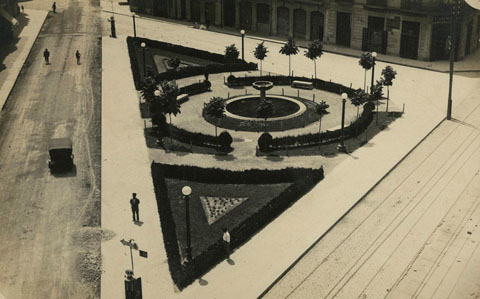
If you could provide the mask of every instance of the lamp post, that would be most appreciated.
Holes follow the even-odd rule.
[[[242,41],[242,61],[244,61],[244,40],[245,30],[242,29],[240,32],[241,33]]]
[[[146,76],[146,62],[145,58],[146,44],[147,43],[143,42],[142,41],[141,46],[143,54],[143,75],[145,79]]]
[[[450,34],[449,38],[450,44],[450,51],[449,82],[448,100],[447,105],[447,117],[446,115],[447,120],[451,120],[452,108],[452,95],[453,81],[454,61],[455,57],[456,37],[456,16],[460,14],[460,4],[458,0],[454,0],[452,7],[451,15]]]
[[[342,101],[342,109],[341,128],[341,143],[338,145],[337,150],[340,152],[347,152],[344,143],[344,128],[345,112],[345,108],[346,100],[348,96],[346,93],[342,93],[341,95]]]
[[[372,70],[371,83],[370,88],[371,86],[371,92],[373,91],[374,77],[375,65],[375,61],[377,54],[376,52],[373,52],[371,53],[372,57]]]
[[[190,261],[192,258],[191,250],[190,222],[189,207],[189,203],[190,195],[192,191],[191,187],[185,185],[182,189],[183,198],[185,202],[186,220],[186,238],[187,236],[186,247],[187,261]]]
[[[135,36],[136,38],[136,28],[135,17],[135,13],[132,13],[133,23],[134,38]]]

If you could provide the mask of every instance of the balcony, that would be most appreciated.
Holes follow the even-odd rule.
[[[413,11],[413,10],[428,11],[447,11],[450,9],[451,1],[447,0],[402,0],[401,3],[401,9]]]
[[[387,7],[387,0],[367,0],[367,5],[372,6],[383,7]]]

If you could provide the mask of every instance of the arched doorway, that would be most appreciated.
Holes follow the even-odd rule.
[[[252,6],[251,2],[246,1],[242,1],[241,3],[240,1],[240,28],[249,30],[251,29],[252,19]]]
[[[225,26],[234,27],[235,25],[235,4],[234,0],[224,0],[223,10],[224,12],[224,24]]]
[[[298,38],[305,39],[306,29],[306,14],[305,10],[301,9],[295,9],[294,12],[294,19],[293,34],[295,38]]]
[[[311,31],[310,40],[317,40],[323,41],[324,29],[324,16],[321,12],[317,11],[315,11],[311,13]]]
[[[191,0],[190,5],[191,5],[190,9],[191,15],[191,21],[194,22],[200,22],[200,4],[198,0]]]
[[[289,21],[289,9],[286,7],[278,7],[277,12],[277,35],[284,36],[288,36],[289,34],[289,30],[290,26]]]

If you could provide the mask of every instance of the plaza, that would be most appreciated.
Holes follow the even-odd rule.
[[[140,278],[143,298],[349,298],[361,296],[399,298],[448,294],[454,299],[477,291],[476,226],[478,219],[478,157],[478,104],[474,98],[478,92],[479,50],[455,64],[453,120],[445,121],[448,86],[448,62],[432,63],[379,54],[376,59],[374,76],[359,65],[360,51],[335,49],[326,44],[323,55],[316,60],[316,80],[312,61],[303,55],[309,43],[299,42],[299,54],[290,56],[293,75],[288,73],[288,57],[279,53],[285,41],[215,28],[199,29],[193,23],[136,15],[134,26],[129,6],[102,0],[100,12],[90,3],[84,17],[99,23],[78,22],[92,33],[64,35],[82,53],[82,65],[76,65],[72,52],[51,46],[59,17],[74,18],[66,2],[58,2],[57,16],[40,14],[46,3],[24,3],[34,29],[21,32],[38,37],[35,44],[27,34],[17,52],[27,59],[26,67],[6,58],[7,72],[0,72],[12,86],[1,100],[5,100],[0,125],[16,152],[1,143],[3,177],[12,183],[1,187],[2,194],[10,194],[19,207],[27,206],[27,218],[13,221],[14,210],[6,209],[2,264],[10,262],[0,281],[0,298],[34,298],[38,293],[50,298],[125,298],[125,270]],[[155,97],[163,97],[162,77],[168,70],[168,58],[179,56],[181,66],[173,81],[182,92],[177,113],[166,113],[161,127],[152,120],[153,107],[142,89],[148,69],[157,77]],[[52,178],[39,166],[49,137],[71,132],[78,173]],[[379,79],[388,65],[398,73],[389,90],[388,113],[386,109],[386,87],[377,107],[375,100],[358,108],[350,102],[355,93]],[[264,100],[279,101],[275,116],[257,114],[260,93],[251,82],[273,82]],[[246,62],[238,62],[234,71],[226,64],[211,66],[213,58],[223,57],[226,46],[236,44]],[[204,110],[212,98],[222,98],[227,109],[224,117],[214,118]],[[206,53],[202,57],[155,47],[155,41]],[[253,51],[261,41],[269,49],[260,74]],[[135,192],[140,200],[140,221],[131,222],[130,196]],[[221,230],[227,226],[232,239],[229,259],[225,259]],[[21,261],[12,255],[17,229],[23,230],[19,252]],[[219,71],[183,76],[181,68],[205,68]],[[47,44],[52,54],[52,66],[44,65],[39,57]],[[44,74],[32,90],[20,88],[35,77],[35,71]],[[43,121],[40,116],[34,123],[26,120],[49,111],[59,111]],[[313,89],[297,88],[292,81],[313,82]],[[112,38],[108,21],[114,15],[117,38]],[[324,100],[329,114],[317,115],[316,108]],[[51,279],[38,270],[50,261]],[[228,146],[220,146],[219,136],[230,135]],[[61,95],[54,94],[52,86],[61,81]],[[45,252],[60,252],[65,258],[59,259]],[[12,134],[24,125],[20,138]],[[22,153],[31,153],[24,162]],[[336,148],[344,143],[345,152]]]

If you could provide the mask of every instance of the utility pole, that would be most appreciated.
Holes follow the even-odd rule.
[[[447,115],[447,120],[451,120],[452,110],[452,98],[453,80],[454,64],[456,48],[456,19],[460,12],[460,4],[459,0],[454,0],[452,5],[450,31],[449,41],[450,45],[450,57],[449,80],[449,90],[448,94]]]

